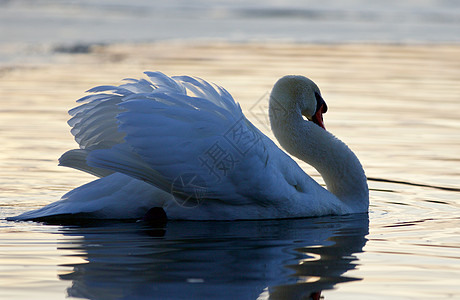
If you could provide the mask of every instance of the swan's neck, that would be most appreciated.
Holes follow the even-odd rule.
[[[347,145],[322,128],[313,123],[303,119],[300,110],[294,107],[280,112],[274,105],[270,105],[270,119],[272,129],[276,137],[285,150],[294,156],[306,162],[314,167],[322,176],[326,184],[328,190],[336,196],[342,201],[360,211],[361,207],[363,212],[367,211],[368,203],[368,191],[367,180],[362,167],[356,155],[349,149]]]

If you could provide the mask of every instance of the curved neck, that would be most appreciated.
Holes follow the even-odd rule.
[[[347,145],[335,137],[330,133],[311,122],[304,120],[301,115],[300,110],[296,109],[287,110],[282,114],[274,111],[278,108],[270,101],[270,120],[272,129],[276,137],[285,150],[294,156],[308,163],[318,170],[325,182],[328,190],[348,205],[358,206],[359,211],[362,205],[362,212],[367,211],[369,199],[367,181],[364,171],[356,155],[349,149]]]

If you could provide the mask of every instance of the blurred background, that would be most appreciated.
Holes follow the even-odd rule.
[[[216,1],[209,0],[181,1],[159,1],[137,0],[133,1],[109,0],[90,1],[62,0],[2,0],[0,4],[0,62],[22,62],[31,56],[43,55],[53,50],[58,51],[83,52],[88,45],[106,43],[149,42],[163,40],[187,40],[208,39],[230,41],[312,42],[327,43],[359,42],[384,43],[419,43],[460,42],[460,2],[453,0],[406,0],[402,1],[394,0],[377,1],[355,0],[335,1],[331,0],[313,1],[288,0]]]

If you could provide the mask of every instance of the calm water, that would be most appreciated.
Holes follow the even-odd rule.
[[[246,114],[258,127],[271,136],[266,117],[267,93],[278,77],[288,73],[307,74],[318,83],[330,108],[325,118],[327,128],[349,144],[360,158],[369,177],[384,181],[370,180],[371,204],[369,215],[274,221],[242,222],[174,222],[155,228],[138,223],[87,224],[83,226],[56,226],[25,222],[20,223],[0,221],[0,299],[15,299],[75,297],[93,299],[266,299],[308,299],[309,294],[321,292],[325,299],[454,299],[460,297],[460,114],[460,62],[458,46],[303,45],[295,44],[165,43],[96,47],[88,54],[60,54],[54,64],[2,70],[0,85],[1,97],[0,124],[1,162],[0,217],[9,216],[53,202],[70,189],[94,178],[76,171],[56,166],[58,155],[75,146],[66,124],[68,110],[87,88],[100,84],[117,84],[122,77],[140,77],[143,70],[155,68],[170,74],[194,74],[222,84],[240,101]],[[302,167],[318,181],[322,179],[308,166],[301,162]]]
[[[332,6],[330,1],[248,1],[227,3],[223,1],[160,1],[65,1],[42,0],[38,1],[0,1],[0,219],[0,299],[303,299],[320,292],[324,299],[460,299],[460,48],[459,44],[460,14],[459,1],[342,1]],[[118,84],[123,77],[140,77],[145,70],[159,70],[169,75],[196,75],[226,87],[239,102],[248,118],[271,138],[267,115],[267,95],[276,80],[285,74],[304,74],[317,82],[329,107],[325,120],[326,128],[348,144],[359,157],[370,180],[370,213],[365,215],[270,221],[230,222],[172,222],[155,227],[139,223],[103,223],[80,226],[58,226],[27,222],[6,222],[4,218],[54,202],[68,190],[95,179],[90,175],[57,166],[57,157],[75,145],[67,124],[67,112],[87,89],[96,85]],[[321,183],[321,178],[311,167],[299,161],[303,169]]]

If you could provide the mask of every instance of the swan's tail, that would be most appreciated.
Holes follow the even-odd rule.
[[[45,220],[61,216],[73,216],[81,218],[108,219],[139,219],[143,217],[151,207],[161,207],[170,200],[172,200],[172,196],[156,188],[151,185],[120,173],[116,173],[106,177],[96,180],[72,190],[63,196],[60,200],[39,209],[26,212],[20,215],[8,218],[7,220],[21,221],[24,220]]]

